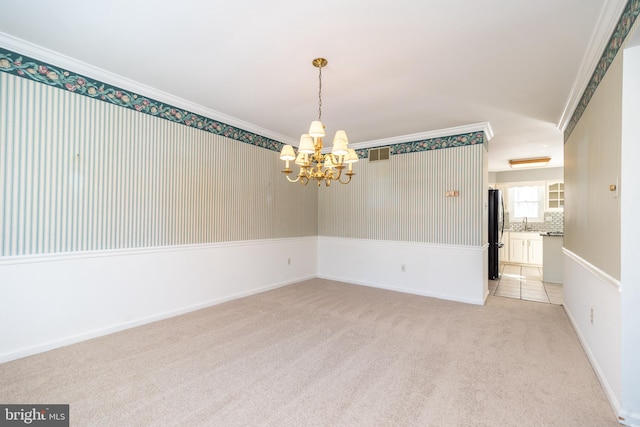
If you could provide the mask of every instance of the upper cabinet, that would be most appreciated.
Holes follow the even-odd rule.
[[[547,192],[547,210],[552,211],[564,210],[564,183],[560,181],[551,181],[546,184]]]

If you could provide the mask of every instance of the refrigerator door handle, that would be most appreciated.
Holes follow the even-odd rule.
[[[501,223],[502,221],[501,228],[500,241],[502,241],[503,236],[504,232],[505,218],[504,199],[502,196],[500,198],[502,210],[501,213]]]

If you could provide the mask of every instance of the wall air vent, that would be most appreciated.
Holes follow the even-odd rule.
[[[368,157],[370,162],[382,160],[388,160],[390,157],[390,147],[382,147],[378,148],[375,148],[369,149],[369,153]]]

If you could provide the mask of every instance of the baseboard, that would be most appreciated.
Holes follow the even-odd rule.
[[[261,293],[303,281],[315,278],[317,276],[307,276],[275,284],[265,286],[251,290],[238,293],[165,312],[128,322],[125,322],[105,328],[88,332],[33,346],[4,354],[0,354],[0,363],[3,363],[62,347],[136,327],[210,307],[234,300]]]
[[[387,290],[410,294],[421,296],[429,297],[452,301],[477,305],[484,305],[486,299],[478,300],[459,298],[454,296],[445,294],[421,291],[399,287],[392,286],[364,281],[353,280],[349,279],[348,281],[340,277],[328,275],[319,275],[318,277],[322,279],[331,280],[351,284]]]
[[[607,381],[605,376],[596,359],[589,347],[586,340],[580,331],[579,325],[567,306],[563,304],[562,306],[587,356],[594,370],[599,381],[603,388],[611,406],[617,417],[620,417],[621,411],[620,403],[615,396],[613,390]]]
[[[622,410],[619,417],[619,422],[624,425],[631,427],[640,427],[640,413],[636,413],[628,411]]]

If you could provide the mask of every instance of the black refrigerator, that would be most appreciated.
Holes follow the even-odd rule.
[[[497,189],[489,189],[488,200],[488,241],[489,245],[488,260],[488,278],[491,280],[497,280],[499,277],[499,264],[498,251],[504,244],[501,242],[504,229],[504,206],[501,191]]]

